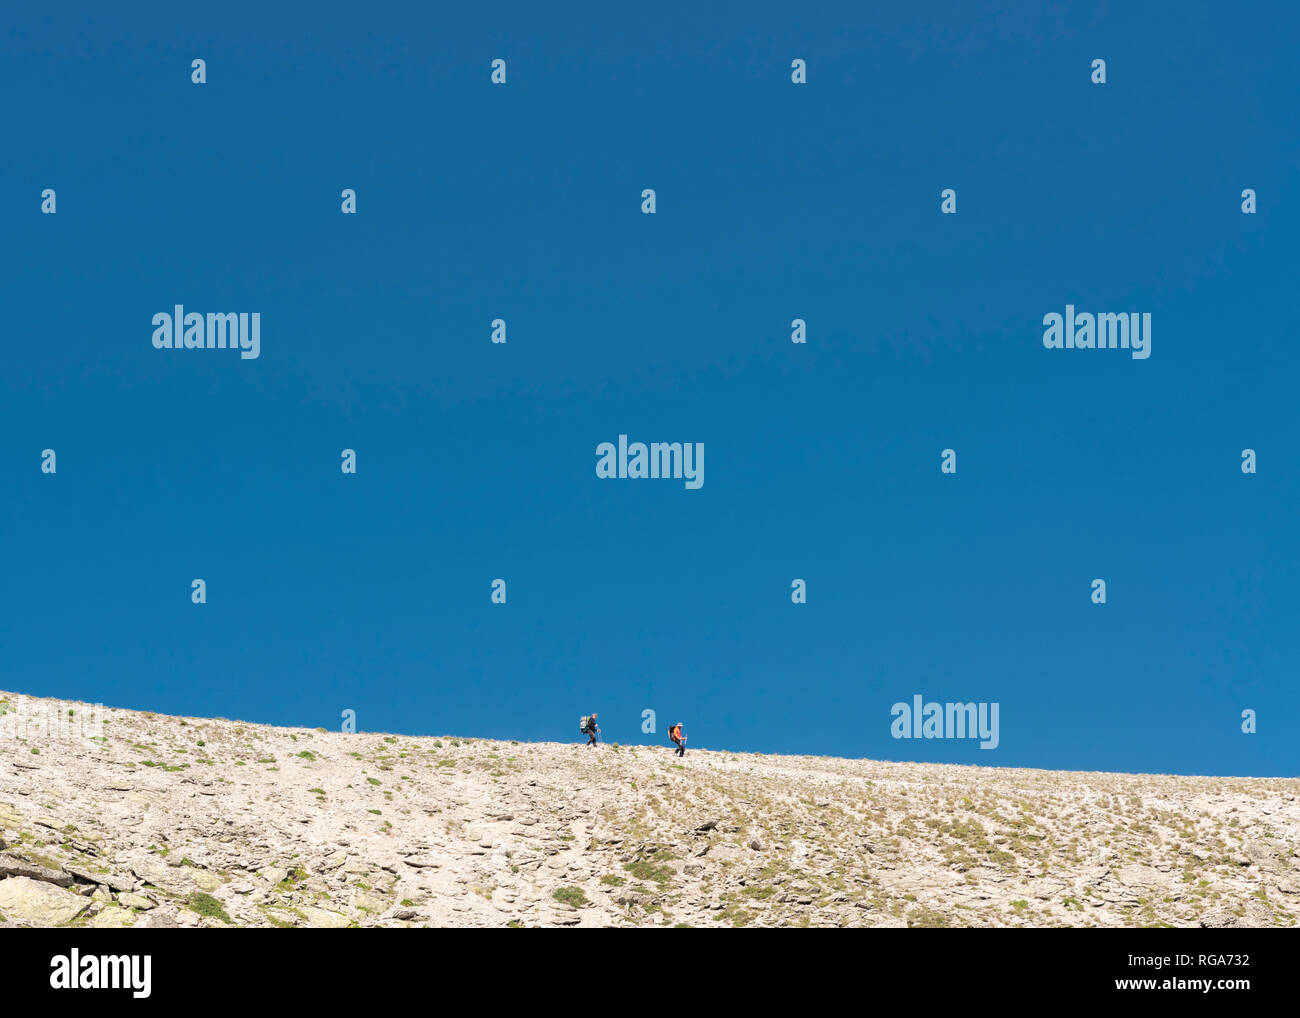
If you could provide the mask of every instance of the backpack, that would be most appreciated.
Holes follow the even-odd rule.
[[[585,715],[580,718],[580,732],[583,734],[588,734],[590,726],[590,717]]]

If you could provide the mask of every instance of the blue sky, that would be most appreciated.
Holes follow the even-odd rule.
[[[1014,5],[999,15],[969,4],[719,4],[684,12],[496,3],[474,13],[410,4],[222,5],[52,5],[8,15],[0,46],[5,303],[0,442],[5,508],[0,536],[0,688],[135,708],[334,728],[347,708],[365,730],[575,740],[577,715],[598,709],[608,740],[661,743],[670,721],[685,720],[692,746],[1009,766],[1285,776],[1297,773],[1300,449],[1295,326],[1300,16],[1292,6]],[[151,317],[179,302],[191,310],[260,312],[262,356],[153,349]],[[1153,356],[1043,349],[1042,316],[1065,308],[1152,313]],[[705,485],[596,478],[595,445],[618,437],[705,444]],[[924,698],[1000,703],[1000,744],[891,738],[891,704]],[[958,474],[940,475],[941,449],[957,450]],[[357,190],[358,215],[340,214],[342,188]],[[357,475],[339,472],[341,449],[358,451]],[[507,580],[508,604],[490,604],[490,581]],[[807,345],[788,341],[793,318],[808,321]],[[808,604],[790,603],[792,578],[808,581]],[[957,190],[958,215],[939,214],[945,187]],[[642,709],[658,711],[658,735],[641,734]],[[41,449],[56,449],[58,474],[40,473]],[[641,189],[656,189],[658,213],[641,215]],[[192,578],[206,579],[208,604],[190,603]],[[793,58],[808,61],[808,84],[790,83]],[[1092,578],[1107,580],[1108,604],[1090,602]],[[1259,213],[1241,214],[1242,189],[1257,190]],[[57,190],[57,214],[40,214],[42,189]],[[507,60],[507,85],[489,83],[495,57]],[[509,323],[505,346],[488,342],[496,317]],[[207,84],[190,84],[193,58],[207,60]],[[1245,447],[1258,451],[1258,474],[1240,472]],[[1258,734],[1240,732],[1245,708],[1258,711]],[[1097,57],[1107,60],[1107,84],[1089,81]]]

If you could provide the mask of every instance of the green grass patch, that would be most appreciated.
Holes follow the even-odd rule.
[[[575,907],[580,907],[588,903],[585,893],[580,888],[574,887],[561,887],[554,892],[552,897],[559,902]]]
[[[194,892],[186,903],[187,907],[201,916],[219,919],[228,924],[233,924],[234,920],[229,915],[220,901],[211,895],[203,892]]]
[[[656,865],[650,862],[642,860],[637,860],[623,865],[624,870],[632,874],[636,879],[653,881],[662,885],[672,880],[676,872],[668,865]]]

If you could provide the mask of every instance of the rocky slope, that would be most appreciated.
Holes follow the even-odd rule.
[[[98,926],[987,926],[1293,926],[1300,911],[1300,781],[1056,772],[697,751],[679,761],[665,748],[510,743],[471,739],[348,734],[107,709],[100,737],[35,722],[88,708],[0,694],[0,927],[60,924]]]

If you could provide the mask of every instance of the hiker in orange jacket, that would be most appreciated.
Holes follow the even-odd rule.
[[[669,732],[670,739],[677,745],[676,755],[680,756],[684,756],[686,739],[681,722],[678,722],[670,727]]]

